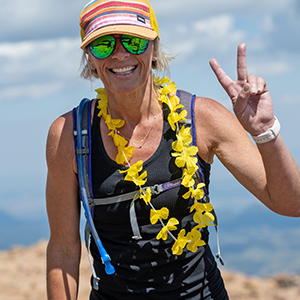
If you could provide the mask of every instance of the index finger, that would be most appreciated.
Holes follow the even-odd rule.
[[[209,62],[211,67],[217,78],[220,83],[227,93],[230,86],[232,85],[233,81],[225,72],[217,61],[216,59],[211,59]]]
[[[237,73],[238,81],[241,81],[246,82],[247,80],[247,71],[246,52],[246,45],[245,43],[241,43],[240,45],[239,43],[237,54]]]

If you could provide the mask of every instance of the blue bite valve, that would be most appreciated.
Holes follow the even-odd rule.
[[[115,273],[115,269],[111,263],[109,262],[111,261],[109,261],[105,263],[105,270],[108,275],[111,275]]]
[[[99,251],[102,261],[105,266],[105,270],[108,275],[111,275],[115,273],[115,270],[111,263],[111,261],[110,257],[106,251],[102,243],[99,238],[99,240],[96,243],[98,247]]]

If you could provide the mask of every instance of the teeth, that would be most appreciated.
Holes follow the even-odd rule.
[[[131,71],[135,69],[135,67],[133,66],[129,67],[123,68],[113,69],[112,70],[113,72],[117,74],[127,74],[131,72]]]

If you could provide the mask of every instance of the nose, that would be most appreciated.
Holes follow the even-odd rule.
[[[130,56],[130,54],[123,46],[121,42],[120,38],[116,38],[116,45],[114,50],[111,56],[116,59],[119,60],[123,60]]]

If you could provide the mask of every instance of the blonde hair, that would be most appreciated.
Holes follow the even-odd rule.
[[[152,62],[152,67],[156,72],[160,74],[160,73],[167,74],[169,77],[170,72],[169,67],[170,62],[174,57],[169,54],[164,50],[159,38],[157,38],[153,41],[154,43],[154,50],[155,50],[157,54],[157,58],[156,60]],[[83,49],[83,50],[80,67],[80,77],[87,80],[94,81],[95,79],[99,79],[98,75],[96,70],[92,69],[88,60],[88,57],[87,48]]]

